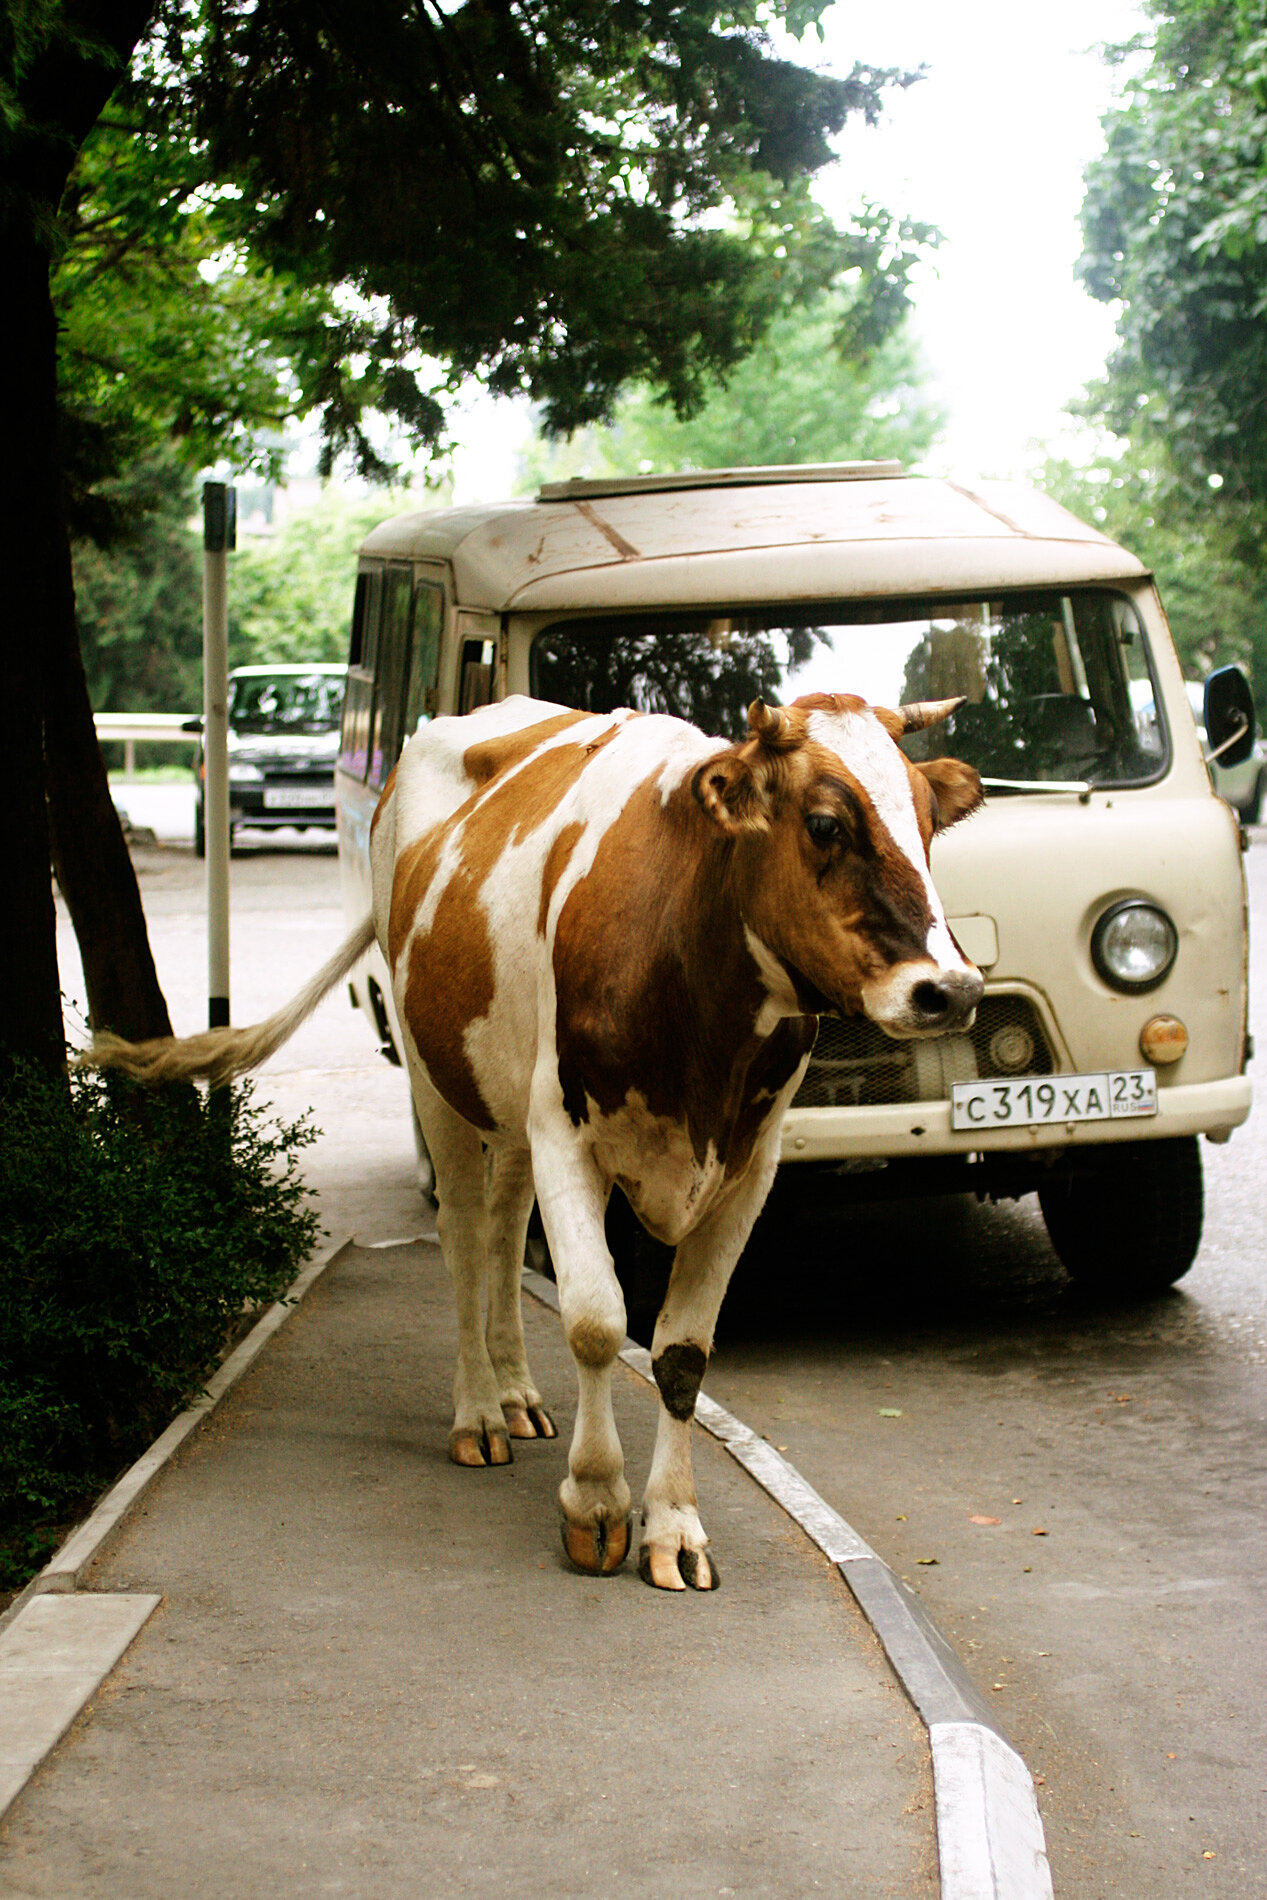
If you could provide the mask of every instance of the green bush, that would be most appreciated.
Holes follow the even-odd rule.
[[[297,1170],[296,1151],[316,1138],[310,1122],[273,1126],[246,1088],[210,1099],[191,1088],[150,1095],[116,1078],[76,1072],[67,1083],[28,1068],[9,1073],[0,1118],[0,1589],[13,1589],[46,1555],[60,1533],[198,1390],[247,1309],[272,1301],[287,1287],[320,1231]]]

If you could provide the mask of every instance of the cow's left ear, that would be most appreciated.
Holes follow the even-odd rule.
[[[940,758],[916,764],[913,768],[923,775],[934,793],[937,813],[937,831],[942,831],[978,809],[984,801],[984,791],[980,777],[975,768],[964,762],[949,758]]]
[[[694,794],[704,809],[722,830],[733,836],[748,832],[768,830],[770,821],[768,803],[754,766],[754,747],[749,744],[719,754],[699,768],[693,779]]]

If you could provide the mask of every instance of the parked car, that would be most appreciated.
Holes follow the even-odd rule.
[[[336,793],[342,878],[350,921],[370,908],[369,822],[395,758],[420,721],[516,692],[601,713],[622,705],[681,715],[727,742],[742,734],[749,700],[787,701],[812,690],[852,691],[879,705],[963,696],[954,718],[904,741],[911,757],[959,756],[983,773],[987,806],[933,844],[932,870],[956,939],[987,980],[972,1028],[930,1040],[892,1040],[870,1021],[827,1016],[784,1127],[782,1192],[815,1175],[842,1200],[967,1191],[997,1199],[1037,1192],[1056,1251],[1072,1275],[1117,1293],[1151,1293],[1179,1279],[1194,1259],[1203,1219],[1200,1135],[1223,1142],[1248,1115],[1245,890],[1238,824],[1212,788],[1154,583],[1137,559],[1048,499],[1022,488],[905,477],[895,464],[707,472],[549,485],[533,500],[405,515],[374,530],[360,552]],[[1213,742],[1238,732],[1227,763],[1253,744],[1252,705],[1243,676],[1228,668],[1209,682]],[[387,1053],[402,1048],[388,970],[376,947],[354,973],[353,991]]]
[[[1208,761],[1215,791],[1233,807],[1244,824],[1257,824],[1260,819],[1267,776],[1267,749],[1261,739],[1256,739],[1249,757],[1230,767],[1221,760]],[[1203,682],[1188,681],[1187,694],[1196,723],[1203,754],[1208,754],[1210,748],[1206,737]]]
[[[337,758],[346,666],[338,663],[241,666],[229,676],[228,762],[231,843],[238,828],[335,827],[334,767]],[[196,774],[195,849],[199,857],[205,855],[204,764],[201,749],[193,765]]]

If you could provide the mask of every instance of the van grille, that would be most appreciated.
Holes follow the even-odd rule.
[[[974,1027],[964,1034],[913,1041],[895,1041],[866,1019],[821,1018],[818,1038],[807,1072],[793,1102],[794,1107],[876,1106],[911,1101],[947,1099],[954,1083],[986,1077],[1053,1074],[1056,1064],[1036,1008],[1026,997],[988,994],[978,1007]]]

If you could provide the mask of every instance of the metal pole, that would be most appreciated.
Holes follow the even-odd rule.
[[[213,1028],[229,1024],[229,855],[227,589],[227,555],[235,546],[236,498],[233,486],[209,481],[203,488],[204,554],[204,716],[203,720],[204,806],[208,924],[208,1025]]]

